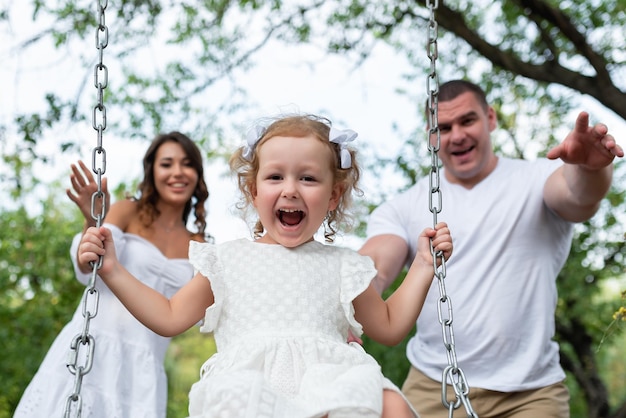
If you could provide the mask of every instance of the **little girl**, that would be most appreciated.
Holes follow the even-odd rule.
[[[132,277],[117,260],[111,234],[106,228],[90,228],[83,238],[79,251],[79,261],[85,269],[100,256],[104,256],[99,275],[133,315],[157,333],[166,336],[178,335],[203,319],[202,332],[214,332],[217,351],[202,367],[200,380],[191,388],[189,409],[190,417],[289,417],[413,417],[418,416],[396,386],[383,376],[377,362],[356,343],[347,343],[349,332],[358,337],[364,332],[376,341],[388,345],[398,344],[410,331],[421,309],[434,274],[430,243],[448,259],[452,250],[451,236],[445,223],[425,229],[419,237],[419,251],[404,281],[394,294],[384,301],[371,283],[376,274],[372,260],[351,250],[314,241],[314,235],[323,225],[326,241],[331,242],[340,222],[344,221],[360,175],[354,151],[346,145],[357,136],[353,131],[337,131],[327,120],[312,116],[289,116],[275,121],[266,128],[258,129],[231,158],[230,167],[237,175],[244,208],[252,205],[258,215],[253,241],[241,239],[218,245],[190,242],[189,259],[198,274],[169,300]]]

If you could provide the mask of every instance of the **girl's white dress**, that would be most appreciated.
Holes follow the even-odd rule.
[[[384,388],[400,392],[394,384],[382,375],[379,365],[358,343],[346,343],[349,329],[357,336],[362,335],[362,327],[354,318],[353,299],[365,290],[376,273],[372,260],[349,249],[331,246],[312,241],[292,249],[241,239],[218,245],[190,242],[189,259],[194,268],[210,280],[216,302],[207,309],[201,331],[214,333],[217,351],[202,367],[200,380],[194,384],[190,392],[189,414],[193,418],[271,418],[337,417],[379,417],[382,410],[382,394]]]
[[[99,278],[95,284],[99,292],[98,314],[90,321],[89,331],[95,340],[93,367],[84,377],[81,389],[82,403],[82,418],[165,418],[167,401],[167,381],[163,363],[170,339],[159,336],[145,327],[132,316]],[[81,334],[84,320],[82,313],[82,300],[71,320],[57,336],[35,375],[26,389],[15,412],[14,418],[62,418],[67,398],[73,391],[74,377],[66,367],[71,343],[77,335]],[[121,263],[135,276],[151,287],[170,297],[192,277],[193,270],[187,259],[168,259],[150,242],[137,235],[125,233],[112,224],[104,224],[112,231],[117,254]],[[71,254],[74,264],[77,246],[82,235],[78,234],[72,243]],[[80,273],[75,264],[78,280],[86,284],[91,276]],[[78,360],[77,365],[83,365],[85,360]],[[85,347],[80,353],[87,353]]]

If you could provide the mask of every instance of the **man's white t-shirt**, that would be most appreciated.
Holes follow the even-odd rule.
[[[437,219],[449,225],[454,245],[453,254],[447,263],[445,285],[453,311],[453,326],[458,364],[471,386],[503,392],[528,390],[549,385],[563,380],[565,375],[559,363],[559,348],[553,338],[555,330],[554,317],[557,300],[556,279],[568,256],[573,232],[573,224],[564,220],[547,208],[543,200],[543,190],[546,179],[562,162],[543,159],[528,161],[499,158],[496,169],[472,189],[449,183],[441,171],[442,210]],[[368,226],[368,237],[384,234],[401,236],[410,245],[410,263],[415,255],[418,234],[426,227],[432,226],[433,216],[429,209],[429,178],[423,178],[407,191],[384,203],[372,213]],[[448,365],[438,314],[439,286],[435,278],[417,323],[417,333],[408,343],[407,356],[413,366],[431,378],[441,382],[443,369]]]

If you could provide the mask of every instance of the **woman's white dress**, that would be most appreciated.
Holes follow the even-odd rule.
[[[170,339],[159,336],[145,327],[132,316],[99,278],[95,283],[99,293],[99,304],[97,314],[90,322],[89,332],[96,339],[92,370],[84,376],[81,389],[83,418],[165,418],[167,401],[167,381],[163,363]],[[82,300],[72,319],[63,329],[54,341],[37,372],[26,389],[15,412],[14,418],[63,418],[67,398],[73,391],[74,377],[66,367],[71,343],[82,331],[84,321],[82,313],[83,305]],[[147,285],[170,297],[192,277],[193,270],[187,259],[168,259],[150,242],[137,235],[125,233],[112,224],[104,224],[113,231],[117,256],[128,271]],[[75,237],[70,250],[78,280],[86,284],[91,276],[80,273],[76,266],[76,252],[81,234]],[[84,364],[79,358],[78,365]]]
[[[379,417],[381,413],[383,388],[400,391],[394,384],[383,376],[377,362],[356,343],[346,343],[349,329],[357,336],[362,335],[362,327],[354,318],[353,299],[365,290],[376,273],[372,261],[351,250],[327,245],[312,241],[292,249],[241,239],[218,245],[191,242],[189,258],[194,268],[210,280],[216,302],[207,309],[201,331],[214,333],[217,351],[202,367],[201,378],[191,389],[189,411],[191,418],[273,418],[332,417]]]

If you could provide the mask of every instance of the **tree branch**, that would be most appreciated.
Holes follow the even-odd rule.
[[[486,41],[474,30],[468,26],[462,14],[448,7],[440,1],[437,11],[438,24],[458,37],[464,40],[476,51],[497,66],[507,71],[541,82],[558,84],[591,96],[596,98],[602,103],[622,117],[626,119],[626,93],[615,86],[606,68],[606,60],[598,58],[586,43],[580,40],[580,35],[572,32],[571,23],[565,24],[565,29],[569,30],[569,36],[574,38],[578,50],[585,51],[585,57],[593,61],[589,63],[595,67],[604,63],[604,70],[598,71],[596,68],[597,76],[586,76],[577,72],[564,67],[555,60],[547,61],[541,64],[532,64],[519,58],[510,52],[504,51]],[[518,0],[536,3],[540,0]]]
[[[571,41],[576,51],[586,58],[589,63],[595,70],[599,80],[610,80],[610,75],[607,70],[607,62],[604,57],[594,51],[583,34],[579,32],[568,16],[559,9],[554,8],[542,0],[511,0],[517,3],[522,7],[530,11],[532,15],[546,20],[556,26],[563,35]]]

